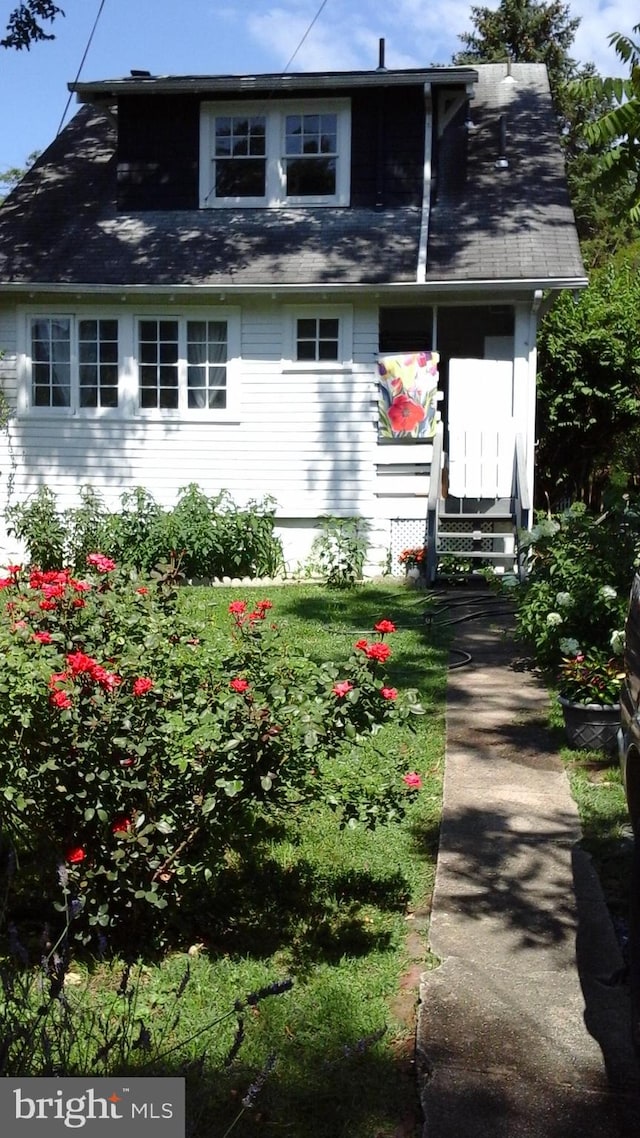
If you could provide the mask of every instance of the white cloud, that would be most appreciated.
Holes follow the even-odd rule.
[[[467,0],[387,0],[383,7],[378,0],[351,0],[347,5],[338,0],[329,0],[295,55],[292,70],[348,70],[377,67],[379,38],[385,38],[387,67],[427,67],[434,63],[447,64],[461,47],[459,35],[471,28],[471,5]],[[270,6],[252,3],[238,12],[238,21],[242,21],[245,32],[273,61],[273,69],[284,67],[300,43],[319,9],[318,0],[283,0]],[[625,74],[625,69],[607,42],[613,32],[631,33],[628,0],[574,0],[570,4],[570,15],[581,18],[572,53],[579,62],[593,62],[602,74]],[[488,0],[487,6],[496,9],[500,0]]]

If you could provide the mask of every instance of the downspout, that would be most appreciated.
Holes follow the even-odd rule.
[[[543,297],[543,289],[537,289],[534,293],[531,305],[529,320],[529,343],[530,347],[529,360],[529,420],[533,428],[531,439],[527,443],[526,468],[530,503],[526,525],[529,529],[533,524],[533,501],[535,462],[537,369],[537,330]]]
[[[427,257],[430,211],[432,174],[432,162],[431,158],[432,148],[433,124],[432,120],[433,114],[432,89],[430,83],[425,83],[424,91],[425,109],[424,163],[423,174],[423,185],[422,210],[416,283],[425,283],[427,271]]]

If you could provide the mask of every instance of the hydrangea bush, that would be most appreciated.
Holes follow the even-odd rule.
[[[534,529],[520,539],[530,554],[528,579],[519,591],[517,629],[519,637],[532,651],[539,666],[555,674],[562,659],[593,651],[607,658],[620,654],[627,602],[640,548],[640,518],[627,502],[621,502],[599,517],[590,514],[579,504],[556,518],[541,517]]]
[[[323,760],[378,729],[384,722],[422,711],[414,692],[401,693],[389,685],[383,669],[392,652],[385,638],[395,630],[391,621],[380,620],[370,637],[358,640],[346,662],[318,665],[301,651],[284,647],[267,598],[251,607],[239,599],[229,606],[230,633],[225,643],[195,632],[182,621],[171,581],[161,577],[146,580],[118,568],[112,559],[94,552],[87,557],[87,574],[10,566],[0,581],[0,644],[4,661],[0,690],[2,835],[39,876],[45,897],[52,900],[61,884],[67,912],[84,941],[109,928],[113,941],[142,937],[200,903],[210,881],[222,872],[229,850],[250,840],[257,812],[319,793],[318,770]],[[394,797],[398,809],[409,789],[398,768]],[[323,792],[335,797],[335,785]]]

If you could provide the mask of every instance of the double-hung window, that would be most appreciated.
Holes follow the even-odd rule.
[[[87,408],[102,409],[118,408],[119,394],[119,332],[117,319],[87,318],[70,315],[38,315],[28,318],[27,352],[31,365],[30,405],[34,408],[67,409],[74,411]]]
[[[255,103],[205,104],[202,110],[200,199],[202,207],[255,206],[263,205],[274,206],[289,204],[349,205],[350,183],[350,105],[348,100],[320,100],[302,103],[281,100],[263,104]]]

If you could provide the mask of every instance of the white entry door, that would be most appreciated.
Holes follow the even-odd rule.
[[[448,402],[449,468],[449,493],[454,497],[483,498],[508,497],[512,494],[516,430],[513,412],[513,360],[450,359],[449,368]]]

